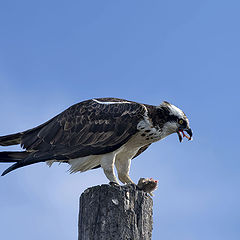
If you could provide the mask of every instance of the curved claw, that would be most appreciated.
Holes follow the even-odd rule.
[[[109,182],[109,185],[114,186],[120,186],[119,183],[115,182]]]

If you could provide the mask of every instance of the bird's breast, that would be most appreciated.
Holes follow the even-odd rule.
[[[139,142],[144,144],[144,145],[158,141],[162,139],[163,137],[161,129],[159,127],[155,127],[151,125],[149,121],[141,120],[137,126],[138,131],[135,135],[134,137],[136,142]]]

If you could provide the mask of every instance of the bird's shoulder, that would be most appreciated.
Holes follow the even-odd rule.
[[[114,120],[118,117],[122,117],[123,120],[124,116],[138,117],[142,117],[146,111],[146,109],[143,104],[123,99],[115,98],[96,98],[77,103],[73,105],[67,109],[57,116],[56,120],[62,124],[66,122],[72,122],[75,124],[82,121],[87,121],[88,123],[98,121],[102,119]]]
[[[110,144],[118,146],[119,144],[127,141],[131,136],[137,132],[137,125],[145,113],[146,109],[142,104],[121,99],[113,98],[98,98],[96,99],[87,100],[73,105],[41,126],[28,131],[23,136],[21,144],[25,148],[31,150],[41,150],[61,148],[64,146],[72,147],[77,146],[84,146],[88,145],[95,146],[100,145],[105,146]]]

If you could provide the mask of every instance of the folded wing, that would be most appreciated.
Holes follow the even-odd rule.
[[[104,154],[116,150],[129,140],[137,131],[137,124],[142,119],[145,112],[144,107],[140,104],[133,102],[124,101],[122,104],[118,98],[116,103],[99,103],[102,101],[106,101],[106,99],[98,99],[100,101],[89,100],[74,105],[52,119],[36,128],[21,133],[21,138],[20,142],[22,147],[30,154],[27,157],[13,165],[3,173],[3,175],[17,168],[38,162],[50,160],[65,160],[92,155]]]

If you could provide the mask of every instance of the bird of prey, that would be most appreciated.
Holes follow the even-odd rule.
[[[165,101],[158,106],[148,105],[122,99],[114,98],[97,98],[83,101],[72,106],[48,121],[34,128],[21,132],[0,137],[0,146],[21,145],[24,151],[8,151],[0,152],[0,162],[15,163],[2,173],[2,176],[18,168],[40,162],[45,162],[50,166],[55,162],[64,162],[69,164],[71,173],[80,171],[81,172],[100,167],[102,167],[107,178],[113,183],[119,184],[114,172],[114,164],[117,171],[119,180],[123,183],[133,183],[129,175],[131,160],[136,157],[144,151],[153,143],[160,140],[173,133],[177,133],[180,141],[185,137],[191,140],[192,134],[188,119],[182,110],[171,104]]]

